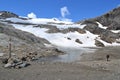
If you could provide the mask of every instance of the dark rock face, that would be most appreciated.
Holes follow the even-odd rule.
[[[106,29],[113,30],[120,30],[120,7],[119,7],[117,8],[116,8],[105,14],[101,16],[94,18],[82,21],[81,21],[77,23],[90,24],[88,25],[92,24],[92,26],[97,24],[95,23],[96,21],[99,22],[104,26],[109,27]]]
[[[102,34],[100,34],[101,39],[109,43],[115,42],[117,38],[118,40],[120,37],[118,34],[114,33],[110,32],[112,31],[105,30],[107,31],[102,32]]]
[[[113,30],[120,30],[120,7],[119,7],[117,8],[116,8],[109,12],[99,17],[92,19],[90,20],[95,21],[97,21],[101,23],[103,25],[109,27],[106,29]]]
[[[85,24],[87,25],[84,27],[84,30],[87,30],[94,34],[95,34],[99,35],[101,39],[109,43],[112,43],[116,41],[116,39],[119,39],[120,38],[120,34],[118,33],[114,33],[109,30],[120,30],[120,7],[119,7],[117,8],[116,8],[109,12],[103,15],[96,18],[85,20],[80,22],[80,23]],[[96,22],[98,22],[102,24],[102,25],[107,27],[107,29],[100,28]]]
[[[85,25],[84,29],[89,31],[94,34],[100,34],[106,30],[99,28],[97,23],[93,21],[86,21],[81,24],[86,24],[86,27]]]
[[[2,19],[14,17],[14,18],[18,18],[19,16],[13,13],[6,11],[0,11],[0,18]]]
[[[115,42],[117,38],[118,39],[120,37],[119,34],[111,32],[110,30],[100,28],[99,26],[98,28],[98,25],[92,23],[88,23],[87,26],[84,27],[84,29],[89,31],[94,34],[100,35],[100,38],[105,41],[109,43]]]
[[[98,47],[105,47],[103,43],[97,40],[95,40],[95,45]]]

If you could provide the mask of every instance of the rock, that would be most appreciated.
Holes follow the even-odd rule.
[[[86,31],[82,29],[78,29],[77,32],[79,32],[81,34],[85,34],[86,32]]]
[[[9,63],[13,64],[14,63],[14,59],[13,58],[9,58],[8,60],[8,64]]]
[[[7,64],[8,63],[8,59],[7,58],[3,58],[2,61],[3,64]]]
[[[95,40],[95,45],[98,47],[105,47],[105,45],[101,42],[97,40]]]
[[[26,57],[22,57],[21,60],[23,61],[27,61]]]
[[[3,66],[6,68],[11,68],[12,66],[12,64],[10,63],[8,63]]]
[[[27,54],[26,57],[23,57],[22,60],[30,61],[37,60],[38,59],[38,55],[37,52],[31,52]]]
[[[80,44],[84,44],[78,39],[76,39],[75,42],[79,43]]]
[[[63,53],[62,51],[56,48],[54,49],[56,52]]]
[[[68,40],[71,40],[71,38],[67,37]]]
[[[117,38],[116,43],[120,43],[120,39],[118,39]]]
[[[22,68],[26,67],[30,65],[30,64],[25,62],[21,64],[20,63],[19,67]]]

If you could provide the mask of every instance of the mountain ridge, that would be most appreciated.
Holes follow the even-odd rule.
[[[104,45],[105,46],[110,45],[119,44],[120,34],[119,30],[118,32],[120,26],[119,24],[120,20],[119,19],[120,7],[118,7],[103,15],[95,18],[89,19],[83,21],[77,22],[79,23],[67,22],[52,19],[34,18],[28,18],[20,17],[17,15],[13,13],[9,12],[4,12],[1,14],[11,15],[15,15],[14,17],[10,16],[6,16],[6,18],[4,18],[0,19],[1,22],[6,24],[10,24],[11,25],[16,29],[23,31],[23,33],[27,32],[35,36],[40,38],[44,38],[44,39],[52,44],[52,45],[59,46],[59,45],[64,46],[69,45],[68,48],[70,45],[68,44],[74,44],[76,46],[83,47],[87,46],[91,47],[96,46],[100,47]],[[66,43],[67,43],[66,45],[62,45],[57,42],[61,40]],[[91,41],[92,43],[92,44],[87,42]],[[81,43],[76,43],[79,41]],[[37,39],[36,37],[35,42]],[[34,36],[33,38],[35,38]],[[85,40],[86,38],[86,42]],[[44,41],[43,39],[42,41]]]

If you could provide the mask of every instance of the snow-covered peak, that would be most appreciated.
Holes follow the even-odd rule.
[[[39,24],[73,24],[73,22],[61,21],[59,19],[55,18],[50,19],[46,18],[32,18],[30,19],[28,18],[25,20],[18,18],[8,18],[5,20],[8,20],[12,22],[26,23]]]

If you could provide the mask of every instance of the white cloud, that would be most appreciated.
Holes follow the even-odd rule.
[[[67,7],[65,6],[60,9],[61,13],[61,18],[59,18],[61,21],[72,22],[72,19],[65,18],[67,17],[65,16],[70,15],[70,13]]]
[[[27,15],[29,18],[37,18],[37,16],[32,12]]]
[[[64,19],[65,17],[65,16],[70,14],[70,13],[67,7],[65,6],[61,8],[61,15]]]

